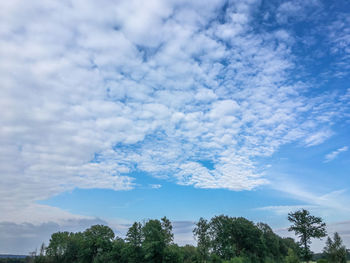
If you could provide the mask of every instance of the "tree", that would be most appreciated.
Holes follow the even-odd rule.
[[[298,257],[293,249],[289,248],[288,250],[288,254],[285,258],[285,262],[288,263],[298,263],[300,262]]]
[[[46,252],[47,256],[51,258],[51,259],[54,263],[59,262],[63,262],[63,259],[68,249],[69,239],[70,233],[68,232],[58,232],[53,234],[52,233],[49,243],[48,247],[46,248]]]
[[[180,263],[184,262],[184,258],[181,250],[179,246],[175,244],[171,244],[167,246],[164,252],[163,263]]]
[[[312,256],[310,249],[311,238],[317,238],[319,239],[326,236],[326,228],[325,230],[326,225],[321,218],[310,215],[309,211],[305,210],[304,208],[293,213],[288,213],[288,220],[293,224],[289,227],[288,231],[294,231],[296,235],[300,238],[300,243],[302,247],[302,252],[301,250],[302,258],[306,261],[311,260]]]
[[[342,240],[338,233],[336,231],[334,234],[333,240],[329,237],[328,237],[326,242],[326,246],[324,249],[324,253],[327,259],[330,263],[346,263],[346,260],[347,254],[345,246],[342,245]]]
[[[141,223],[135,222],[128,230],[127,234],[126,235],[126,239],[125,239],[127,243],[126,253],[128,257],[130,263],[136,263],[141,261],[142,257],[142,239],[143,241],[142,234],[142,227]]]
[[[94,225],[89,228],[83,232],[84,238],[84,244],[81,253],[84,262],[93,262],[95,258],[101,254],[110,252],[112,248],[112,242],[115,236],[113,231],[110,227],[102,225]]]
[[[156,263],[160,263],[163,261],[164,251],[166,247],[166,244],[164,232],[161,222],[158,220],[150,220],[143,226],[142,231],[142,233],[144,238],[142,246],[144,250],[145,254],[145,261],[148,262]]]
[[[280,245],[281,247],[280,241],[280,237],[279,237],[275,234],[271,228],[271,227],[266,224],[262,223],[257,223],[258,230],[259,228],[262,233],[263,249],[265,256],[266,257],[273,258],[279,261],[281,261],[281,256]]]
[[[180,247],[182,256],[183,256],[183,263],[198,263],[199,261],[198,249],[194,246],[190,245],[186,245],[182,247]]]
[[[208,221],[203,218],[200,218],[198,222],[196,223],[196,227],[194,228],[193,233],[197,241],[197,247],[201,263],[202,262],[206,262],[209,256],[210,240],[209,233],[208,233],[210,225],[209,226]]]
[[[164,236],[164,240],[166,244],[166,245],[170,245],[173,241],[172,225],[169,219],[165,217],[164,217],[162,218],[161,219],[161,223],[163,231]]]

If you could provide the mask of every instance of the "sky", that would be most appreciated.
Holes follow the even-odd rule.
[[[49,240],[51,233],[59,231],[81,231],[94,224],[107,224],[122,238],[132,222],[167,216],[173,223],[176,243],[181,244],[195,244],[192,233],[193,225],[201,216],[208,219],[215,215],[243,216],[255,222],[267,222],[280,236],[293,236],[288,231],[287,213],[303,208],[327,222],[329,235],[337,230],[345,243],[350,248],[350,15],[350,2],[345,0],[334,1],[310,0],[277,1],[251,0],[230,1],[226,0],[118,0],[80,0],[38,1],[13,0],[0,3],[0,253],[27,254]],[[320,251],[324,245],[324,241],[313,242],[313,250]]]

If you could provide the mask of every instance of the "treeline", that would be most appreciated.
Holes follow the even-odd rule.
[[[326,226],[320,217],[312,216],[305,208],[287,215],[291,225],[288,230],[295,232],[299,239],[297,243],[291,238],[282,238],[275,234],[267,224],[261,223],[256,224],[242,217],[216,216],[209,220],[201,218],[196,222],[193,233],[197,243],[196,247],[191,245],[179,246],[173,242],[173,228],[171,222],[165,216],[160,220],[149,220],[143,223],[135,222],[128,230],[125,238],[116,237],[112,229],[103,225],[94,225],[82,232],[59,232],[52,234],[48,246],[42,245],[39,253],[33,252],[27,258],[16,259],[12,258],[0,259],[0,263],[110,263],[276,263],[299,263],[301,258],[304,262],[309,262],[313,257],[310,247],[311,238],[322,238],[326,236]],[[334,233],[333,239],[328,236],[323,253],[313,258],[319,263],[346,263],[348,255],[347,251],[338,233]]]
[[[0,258],[0,263],[25,263],[33,261],[33,259],[28,256],[29,257],[22,258],[18,258],[4,257]]]
[[[138,263],[142,262],[157,263],[197,263],[204,262],[237,263],[292,262],[294,258],[298,259],[299,247],[292,238],[282,238],[275,234],[267,224],[261,223],[256,224],[242,217],[231,217],[222,215],[213,217],[209,222],[202,218],[197,222],[193,232],[198,244],[197,247],[191,245],[181,246],[174,244],[173,239],[172,224],[165,216],[160,220],[149,220],[143,224],[136,222],[129,228],[124,239],[115,236],[111,228],[103,225],[94,225],[82,232],[73,233],[67,232],[53,233],[47,247],[41,246],[40,253],[32,259],[37,263],[124,263]]]

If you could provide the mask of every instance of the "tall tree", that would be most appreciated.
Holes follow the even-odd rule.
[[[210,226],[207,220],[203,218],[200,218],[195,227],[193,231],[193,233],[197,241],[197,248],[201,263],[202,262],[206,262],[209,257],[210,240],[209,233],[209,228]]]
[[[160,263],[164,262],[163,261],[164,251],[166,247],[166,243],[164,233],[161,222],[158,220],[150,220],[143,226],[142,231],[142,233],[144,238],[142,246],[145,253],[145,262]]]
[[[84,231],[83,236],[84,234],[84,243],[82,253],[82,257],[84,262],[93,262],[95,257],[101,254],[109,252],[112,248],[112,242],[115,236],[113,230],[107,226],[101,225],[94,225]]]
[[[57,262],[61,262],[65,261],[63,259],[67,251],[69,246],[70,234],[69,232],[59,232],[52,234],[49,243],[48,247],[46,249],[46,253],[49,258],[55,263]]]
[[[297,236],[299,237],[302,248],[301,254],[303,259],[308,262],[312,258],[312,254],[310,250],[311,238],[317,238],[319,239],[326,236],[326,228],[325,230],[326,225],[321,218],[310,215],[309,211],[305,210],[306,209],[302,209],[295,212],[288,214],[288,220],[293,224],[289,227],[288,231],[294,231]]]
[[[334,234],[333,240],[329,237],[328,237],[326,242],[326,246],[323,251],[329,263],[344,263],[348,262],[346,260],[347,254],[345,246],[342,244],[342,240],[338,233],[336,231]]]
[[[164,218],[161,218],[161,223],[163,231],[164,236],[164,240],[166,244],[166,245],[170,245],[173,241],[172,225],[170,220],[166,217],[162,217]]]
[[[130,228],[129,228],[125,238],[126,242],[133,246],[134,247],[141,247],[142,243],[142,227],[141,223],[135,222],[134,223]]]
[[[128,257],[130,263],[136,263],[142,261],[142,239],[143,241],[142,234],[142,227],[141,223],[135,222],[128,230],[127,234],[126,235],[127,248],[126,253]]]

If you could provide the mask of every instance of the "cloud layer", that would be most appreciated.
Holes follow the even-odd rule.
[[[50,1],[18,1],[0,2],[0,75],[1,81],[0,114],[0,198],[1,220],[25,219],[17,211],[34,211],[32,222],[49,210],[33,203],[75,188],[103,188],[117,190],[128,190],[135,187],[136,179],[129,173],[139,171],[180,184],[202,188],[223,188],[233,190],[249,190],[270,182],[256,160],[262,157],[269,157],[283,145],[293,142],[308,147],[320,144],[333,135],[332,123],[343,116],[345,107],[350,99],[347,92],[313,94],[314,86],[301,78],[293,48],[297,40],[286,28],[269,28],[268,21],[274,19],[283,25],[309,6],[298,5],[298,10],[290,10],[287,3],[280,6],[274,18],[268,13],[257,20],[261,1],[156,1]],[[334,52],[348,52],[342,41],[348,36],[346,31],[343,38],[334,38]],[[333,26],[343,30],[344,26],[335,22]],[[213,163],[209,168],[205,162]]]

